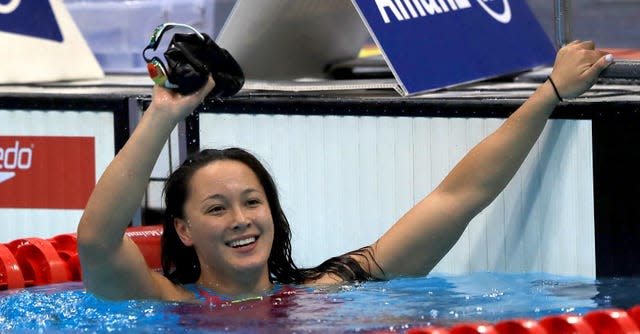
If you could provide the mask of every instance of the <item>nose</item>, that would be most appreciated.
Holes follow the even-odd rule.
[[[251,225],[251,221],[247,215],[245,211],[240,208],[236,208],[234,211],[234,217],[232,229],[235,231],[241,231],[247,228]]]

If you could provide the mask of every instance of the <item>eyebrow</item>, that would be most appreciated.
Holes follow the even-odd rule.
[[[220,194],[214,194],[209,196],[208,196],[201,202],[203,203],[209,200],[226,200],[226,198],[224,195]],[[262,193],[257,189],[251,188],[250,188],[243,190],[241,193],[241,195],[246,195],[255,192]]]

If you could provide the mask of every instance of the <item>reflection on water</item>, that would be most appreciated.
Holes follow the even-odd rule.
[[[464,321],[482,321],[495,322],[503,319],[523,317],[537,319],[550,314],[566,313],[583,314],[598,308],[627,308],[640,303],[640,279],[610,279],[596,281],[578,277],[566,277],[543,274],[512,274],[479,273],[462,276],[432,275],[426,278],[412,278],[398,279],[387,282],[371,282],[330,287],[298,288],[293,294],[254,301],[224,305],[198,305],[149,301],[106,302],[86,293],[79,282],[0,292],[0,331],[30,331],[63,332],[76,331],[99,332],[195,332],[220,333],[247,332],[257,333],[328,332],[354,332],[372,330],[402,330],[417,326],[433,325],[448,326]]]

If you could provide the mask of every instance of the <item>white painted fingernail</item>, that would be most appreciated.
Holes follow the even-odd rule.
[[[605,60],[608,62],[612,62],[613,60],[613,56],[612,54],[608,54],[605,56]]]

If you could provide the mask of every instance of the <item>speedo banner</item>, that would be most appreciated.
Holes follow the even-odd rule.
[[[524,0],[352,0],[386,59],[389,66],[407,95],[518,72],[543,65],[552,65],[555,55],[555,48]]]
[[[83,209],[95,184],[95,146],[93,137],[28,136],[0,136],[0,208],[68,209]]]

